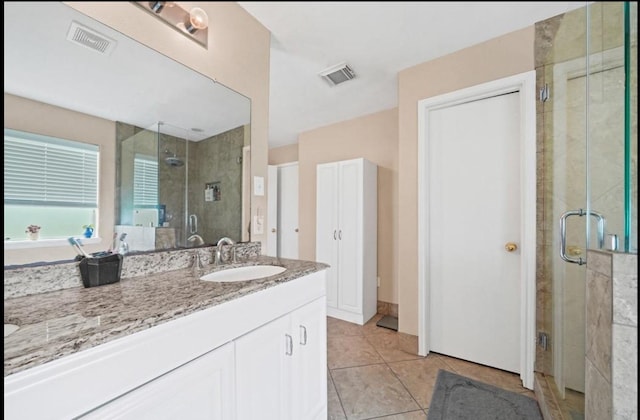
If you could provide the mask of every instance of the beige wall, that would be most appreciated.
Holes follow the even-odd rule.
[[[115,191],[115,126],[114,122],[4,93],[4,127],[22,131],[46,135],[98,145],[100,152],[99,204],[100,208],[98,215],[98,235],[102,238],[110,238],[113,231],[115,207],[114,203]],[[4,250],[4,265],[21,264],[37,261],[47,261],[66,260],[74,258],[76,254],[71,246],[66,245],[61,247]],[[95,252],[109,248],[109,240],[103,240],[102,244],[86,244],[86,249],[90,252]]]
[[[396,233],[398,206],[397,186],[398,182],[398,109],[384,111],[310,131],[300,134],[298,148],[299,180],[299,259],[315,260],[316,194],[316,164],[362,157],[378,165],[378,274],[380,278],[380,287],[378,291],[378,300],[394,303],[398,302],[397,266],[398,256],[398,237]]]
[[[252,175],[266,178],[268,153],[268,125],[270,32],[235,2],[200,2],[196,4],[208,13],[210,25],[209,29],[208,50],[188,39],[145,11],[129,2],[64,2],[69,6],[195,70],[250,98],[251,102],[251,157]],[[266,196],[251,196],[252,214],[256,214],[259,208],[266,214]],[[58,259],[56,249],[40,248],[38,261],[50,261]],[[264,242],[267,235],[253,235],[252,240]],[[189,8],[196,3],[182,2],[183,7]],[[111,180],[116,176],[112,173],[105,173]],[[113,226],[113,214],[111,220],[105,222]],[[110,140],[115,143],[115,133]],[[114,166],[113,155],[110,165]],[[105,248],[104,243],[98,248]]]
[[[269,165],[278,165],[280,164],[294,162],[298,160],[298,144],[293,144],[270,149],[268,158]]]
[[[417,156],[418,134],[417,103],[421,100],[523,72],[534,70],[534,27],[531,26],[457,52],[404,70],[399,73],[399,157],[398,161],[399,173],[398,193],[399,197],[398,230],[399,241],[398,276],[399,331],[414,335],[418,334],[418,238],[416,226],[418,221],[417,210]]]

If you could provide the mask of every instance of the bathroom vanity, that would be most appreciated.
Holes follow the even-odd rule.
[[[220,282],[199,280],[215,266],[207,266],[202,270],[184,269],[126,279],[114,284],[85,289],[79,287],[4,300],[4,322],[18,325],[19,329],[4,338],[4,419],[91,418],[171,419],[176,418],[235,419],[327,419],[326,306],[326,264],[261,256],[239,265],[266,264],[283,266],[287,270],[280,274],[248,281]]]

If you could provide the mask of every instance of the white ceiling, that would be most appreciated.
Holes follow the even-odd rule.
[[[585,6],[587,2],[549,2],[238,2],[242,7],[271,31],[269,146],[275,147],[296,143],[299,133],[326,125],[379,111],[397,107],[397,73],[404,69],[531,25],[537,22],[573,9]],[[319,72],[341,62],[347,62],[357,75],[355,79],[333,87],[320,78]]]

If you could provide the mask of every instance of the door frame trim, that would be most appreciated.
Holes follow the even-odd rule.
[[[519,92],[520,96],[520,119],[521,145],[520,149],[521,189],[521,243],[520,296],[520,377],[525,388],[533,389],[536,338],[535,334],[536,290],[536,116],[536,97],[535,92],[536,74],[533,70],[418,101],[418,282],[419,304],[418,337],[419,355],[426,356],[429,350],[430,301],[429,256],[427,252],[430,232],[428,224],[429,216],[429,174],[427,169],[430,141],[427,127],[431,111],[498,95]]]

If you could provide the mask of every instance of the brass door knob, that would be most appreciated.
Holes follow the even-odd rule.
[[[505,246],[505,250],[506,248],[507,252],[512,252],[516,250],[517,250],[518,247],[517,244],[510,242],[508,242]]]

